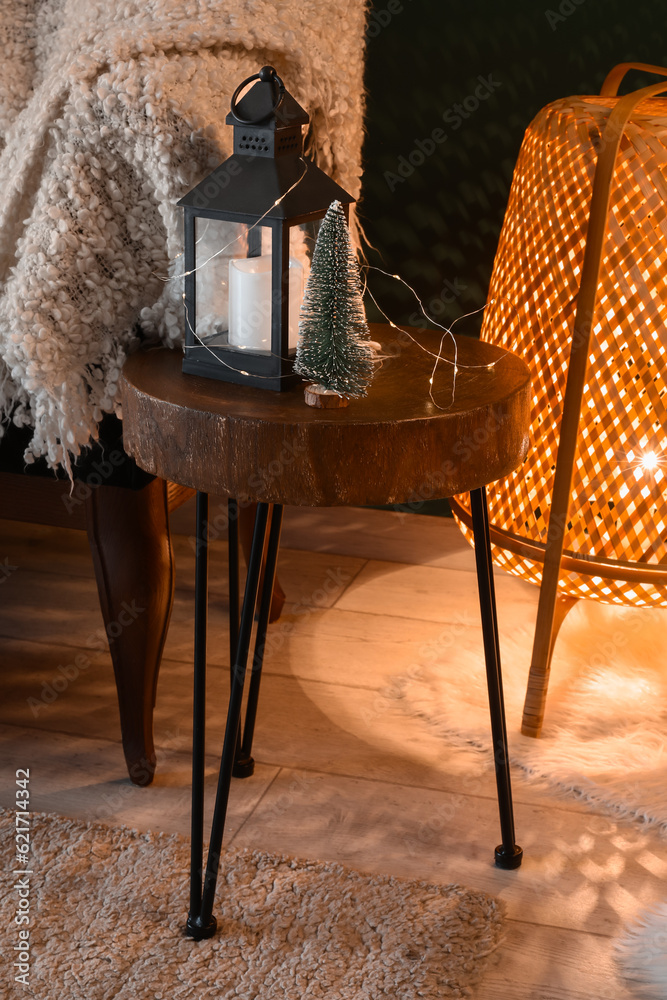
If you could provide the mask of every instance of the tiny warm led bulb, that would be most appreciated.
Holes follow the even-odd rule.
[[[650,451],[643,454],[641,461],[642,468],[646,471],[654,470],[658,465],[658,458],[654,451]]]

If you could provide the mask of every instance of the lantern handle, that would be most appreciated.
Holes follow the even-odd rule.
[[[638,62],[624,62],[618,64],[610,70],[603,83],[600,92],[600,96],[617,96],[619,87],[625,74],[632,69],[663,76],[667,76],[667,68]]]
[[[242,82],[235,90],[231,100],[231,112],[239,123],[249,125],[256,124],[268,116],[263,114],[262,118],[244,118],[239,115],[236,109],[239,96],[246,86],[254,80],[271,84],[274,102],[270,114],[274,114],[282,102],[285,92],[284,84],[273,66],[264,66],[257,74],[253,74]]]

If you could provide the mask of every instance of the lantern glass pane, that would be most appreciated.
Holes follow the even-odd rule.
[[[246,256],[248,247],[248,229],[246,225],[215,219],[196,217],[195,222],[195,261],[196,341],[207,346],[226,346],[229,323],[229,262],[233,257]]]
[[[319,219],[290,227],[289,237],[290,247],[290,328],[289,343],[290,349],[295,348],[298,340],[298,330],[301,306],[309,276],[314,250],[322,220]]]
[[[281,288],[273,279],[274,230],[268,225],[234,223],[230,221],[197,217],[195,221],[195,264],[194,268],[196,331],[193,338],[200,346],[267,356],[271,354],[272,319],[280,313]],[[300,311],[321,219],[289,227],[286,231],[289,241],[288,323],[287,350],[291,355],[297,346]]]
[[[301,264],[303,275],[303,288],[304,292],[310,271],[310,267],[314,250],[322,220],[318,219],[307,223],[290,227],[290,257]]]

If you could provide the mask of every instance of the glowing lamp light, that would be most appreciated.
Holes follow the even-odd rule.
[[[501,567],[542,587],[522,728],[524,733],[538,736],[544,715],[551,656],[560,623],[577,598],[591,598],[605,603],[667,607],[667,503],[662,466],[664,429],[667,423],[667,269],[663,264],[667,233],[667,101],[656,96],[667,89],[664,81],[620,98],[615,95],[624,73],[631,67],[667,76],[667,68],[622,63],[608,75],[599,97],[577,97],[555,102],[541,111],[529,126],[519,154],[494,266],[481,336],[523,356],[533,371],[534,403],[531,440],[525,465],[488,491],[494,561]],[[468,538],[470,519],[464,496],[453,500],[454,513]]]
[[[643,470],[650,471],[657,469],[659,463],[658,458],[655,452],[649,451],[642,456],[641,463]]]

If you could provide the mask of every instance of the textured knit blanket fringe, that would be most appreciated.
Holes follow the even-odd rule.
[[[312,116],[312,154],[320,166],[355,196],[360,192],[365,0],[139,0],[3,0],[0,21],[0,405],[3,421],[35,428],[25,461],[44,455],[50,466],[64,465],[93,439],[103,412],[120,413],[118,378],[125,357],[142,339],[175,347],[183,340],[180,280],[164,281],[182,247],[179,198],[231,151],[231,129],[224,124],[231,94],[239,82],[267,63],[274,64],[291,92]]]

